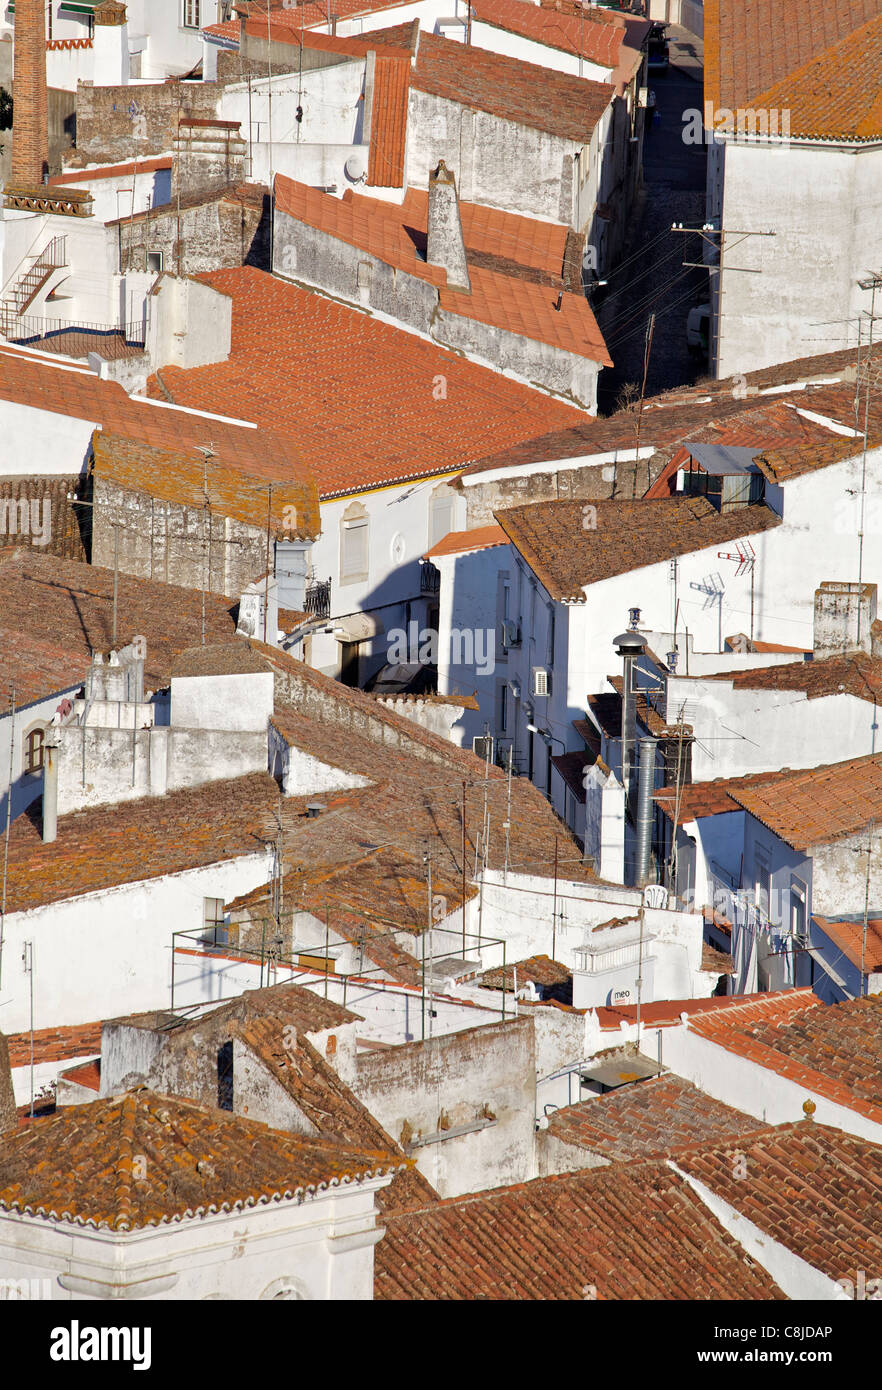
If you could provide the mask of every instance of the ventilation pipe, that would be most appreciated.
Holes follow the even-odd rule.
[[[632,628],[614,638],[617,653],[623,660],[623,679],[621,732],[622,752],[622,780],[625,790],[626,808],[629,803],[630,774],[636,730],[635,681],[637,659],[644,654],[646,643],[644,637]]]
[[[638,805],[636,823],[636,855],[635,886],[642,888],[649,879],[653,817],[653,796],[655,777],[656,740],[652,738],[644,738],[640,740],[639,755],[639,774]]]
[[[57,835],[58,773],[58,757],[59,749],[56,743],[43,742],[43,798],[42,821],[42,840],[45,844],[55,842]]]

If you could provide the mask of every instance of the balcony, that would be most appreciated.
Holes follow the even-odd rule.
[[[331,602],[331,577],[326,581],[313,581],[307,584],[305,593],[304,606],[305,612],[317,619],[329,619]]]
[[[437,595],[440,590],[440,571],[430,562],[422,562],[420,568],[420,594]]]

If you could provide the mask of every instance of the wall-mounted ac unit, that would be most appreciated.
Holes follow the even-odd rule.
[[[502,623],[502,645],[505,649],[519,646],[521,642],[521,636],[519,624],[511,620],[506,619]]]
[[[487,736],[473,737],[472,744],[473,753],[483,761],[488,761],[492,763],[494,759],[494,738]]]
[[[534,667],[532,670],[532,681],[531,692],[534,697],[546,697],[550,695],[551,691],[551,673],[548,668]]]

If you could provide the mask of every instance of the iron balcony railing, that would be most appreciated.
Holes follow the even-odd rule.
[[[313,581],[307,585],[305,594],[304,607],[306,612],[316,618],[327,620],[330,616],[331,594],[331,577],[326,581]]]
[[[15,316],[6,312],[6,306],[0,306],[0,332],[9,342],[31,346],[39,344],[42,350],[58,352],[61,356],[86,357],[89,352],[97,351],[106,356],[127,356],[132,353],[143,351],[146,340],[146,330],[143,322],[115,325]]]
[[[429,562],[424,562],[420,568],[420,592],[423,594],[438,594],[440,590],[440,572],[434,565]]]

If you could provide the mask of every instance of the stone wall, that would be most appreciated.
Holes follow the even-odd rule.
[[[416,1139],[433,1139],[412,1149],[418,1168],[443,1196],[529,1180],[534,1176],[534,1120],[536,1069],[535,1044],[532,1019],[519,1019],[475,1028],[358,1056],[354,1089],[361,1100],[387,1130],[407,1149]]]
[[[162,269],[169,273],[190,276],[217,269],[249,265],[269,271],[270,218],[268,193],[251,197],[230,191],[216,198],[181,206],[180,215],[173,203],[119,224],[120,270],[144,268],[147,252],[162,252]]]
[[[122,573],[166,583],[238,597],[243,588],[266,572],[266,531],[204,509],[155,499],[149,492],[137,492],[97,477],[94,486],[94,531],[92,563],[112,568],[114,564],[115,538],[110,518],[123,522],[118,529],[118,565]]]
[[[85,82],[78,83],[76,98],[76,139],[78,164],[125,162],[169,152],[173,147],[180,117],[211,120],[216,119],[223,87],[217,83],[171,81],[146,85],[97,87]]]

